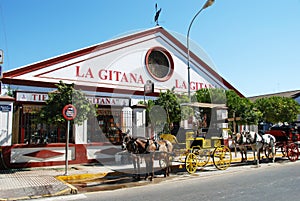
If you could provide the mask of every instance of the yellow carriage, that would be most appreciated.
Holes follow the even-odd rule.
[[[190,131],[185,133],[185,141],[181,142],[173,135],[169,134],[162,134],[159,138],[168,140],[173,143],[175,148],[174,151],[175,155],[180,163],[185,163],[186,170],[190,173],[195,173],[198,167],[203,167],[208,164],[211,158],[214,165],[217,169],[222,170],[226,170],[230,166],[232,158],[231,152],[229,148],[226,144],[223,135],[218,132],[214,133],[214,131],[210,132],[210,135],[200,134],[194,131]],[[206,104],[197,103],[197,107],[223,108],[224,110],[224,105],[210,104],[204,103]],[[220,128],[223,133],[229,130],[226,128]]]

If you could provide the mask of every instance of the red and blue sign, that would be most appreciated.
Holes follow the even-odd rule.
[[[63,109],[62,112],[64,118],[69,121],[74,119],[75,118],[77,114],[77,110],[76,110],[75,106],[72,105],[72,104],[68,104],[70,105],[66,105]]]

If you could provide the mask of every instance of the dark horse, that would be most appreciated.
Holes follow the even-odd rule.
[[[170,170],[170,157],[173,150],[173,145],[167,140],[154,140],[142,137],[133,137],[128,134],[124,134],[123,139],[122,149],[127,151],[132,154],[134,168],[137,179],[140,179],[140,162],[141,158],[145,158],[146,168],[146,174],[145,179],[149,178],[150,181],[152,181],[154,174],[154,159],[157,158],[160,160],[160,164],[165,176],[169,176]]]

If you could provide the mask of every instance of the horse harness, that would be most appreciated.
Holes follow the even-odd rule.
[[[157,149],[158,151],[161,145],[157,142],[157,141],[149,139],[150,138],[145,139],[133,138],[132,140],[131,138],[131,143],[132,143],[134,150],[133,150],[135,154],[148,154],[152,152],[150,149],[150,146],[153,144],[155,147],[155,152]]]

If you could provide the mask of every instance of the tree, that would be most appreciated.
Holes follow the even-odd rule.
[[[158,99],[157,99],[154,101],[155,105],[158,105],[162,107],[166,113],[166,125],[163,132],[168,133],[170,133],[173,121],[174,122],[180,122],[181,120],[181,110],[180,103],[178,97],[174,92],[174,88],[171,90],[168,89],[166,92],[161,92],[159,95]]]
[[[226,105],[228,108],[228,116],[231,117],[235,116],[236,117],[241,117],[240,123],[245,124],[257,124],[259,119],[262,115],[260,111],[255,108],[255,106],[249,99],[240,97],[235,91],[231,90],[227,90],[226,93],[226,99],[227,97]]]
[[[262,116],[261,121],[272,123],[277,123],[292,122],[296,120],[297,120],[297,116],[300,112],[300,108],[299,103],[297,103],[294,99],[286,97],[273,96],[273,97],[266,98],[262,98],[258,99],[254,102],[255,106],[258,110],[262,112]]]
[[[206,88],[202,88],[204,89],[197,90],[193,96],[192,97],[192,102],[210,103],[217,104],[225,104],[226,102],[226,94],[224,89],[218,88],[212,88],[208,89]]]
[[[95,106],[90,103],[86,97],[83,92],[74,89],[74,84],[66,84],[61,81],[57,85],[57,90],[49,93],[49,97],[46,101],[46,105],[42,107],[40,112],[38,121],[49,124],[56,125],[60,127],[64,127],[66,125],[66,121],[62,114],[62,110],[64,106],[70,104],[74,105],[77,110],[77,116],[71,123],[82,124],[84,120],[88,119],[89,116],[96,116],[96,111]]]

